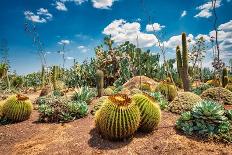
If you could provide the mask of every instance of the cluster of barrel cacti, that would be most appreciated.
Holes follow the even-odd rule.
[[[159,92],[164,96],[168,99],[166,100],[172,101],[177,95],[177,91],[176,87],[172,84],[170,84],[166,82],[160,82],[157,86],[156,85],[155,92]]]
[[[177,45],[176,49],[176,53],[177,69],[179,74],[181,78],[183,83],[183,87],[185,91],[189,91],[190,89],[190,82],[188,72],[188,51],[186,35],[185,33],[182,33],[182,53],[179,45],[178,47]]]
[[[159,106],[152,99],[147,96],[140,94],[135,95],[131,98],[124,94],[115,94],[117,95],[112,95],[105,99],[99,110],[95,113],[95,121],[96,127],[98,131],[104,138],[112,140],[121,140],[126,139],[132,137],[135,132],[139,129],[148,132],[153,130],[157,127],[159,123],[161,118],[161,114]]]
[[[19,94],[10,97],[2,104],[1,113],[2,117],[3,117],[10,121],[14,122],[18,122],[26,120],[29,118],[32,112],[33,108],[33,106],[31,102],[28,97]]]

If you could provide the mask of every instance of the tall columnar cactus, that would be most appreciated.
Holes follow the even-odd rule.
[[[96,75],[96,84],[98,92],[98,97],[99,97],[103,96],[104,90],[104,75],[103,71],[99,70],[97,70]]]
[[[32,112],[33,106],[31,102],[27,97],[20,95],[13,96],[9,97],[3,105],[2,110],[3,116],[8,119],[14,122],[18,122],[23,121],[29,119],[30,116]]]
[[[45,68],[43,64],[42,66],[41,75],[42,83],[41,87],[44,88],[45,84]]]
[[[52,77],[51,78],[54,91],[55,90],[57,90],[57,78],[58,66],[53,66],[52,71]]]
[[[183,83],[184,91],[189,91],[190,89],[190,83],[188,73],[188,52],[187,45],[186,34],[184,33],[182,33],[182,54],[179,46],[177,46],[176,50],[176,54],[177,66],[178,72],[180,75]]]
[[[139,127],[140,119],[140,112],[138,107],[135,103],[135,102],[130,99],[127,95],[117,94],[118,95],[113,95],[108,97],[104,102],[101,108],[96,112],[95,117],[95,121],[96,127],[99,132],[104,138],[112,140],[122,140],[131,137],[138,128]]]
[[[147,132],[153,131],[158,125],[160,123],[161,117],[161,111],[159,105],[153,100],[150,97],[143,94],[137,94],[133,95],[132,99],[136,104],[139,108],[141,113],[141,118],[140,125],[139,129],[142,131]]]
[[[228,83],[229,79],[228,81],[228,73],[227,68],[223,68],[222,75],[222,86],[225,88]]]

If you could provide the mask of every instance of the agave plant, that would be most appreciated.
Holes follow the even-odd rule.
[[[87,103],[94,97],[96,96],[96,91],[93,91],[95,90],[88,88],[90,87],[84,86],[85,87],[81,87],[78,92],[77,90],[72,97],[72,100],[77,101],[85,101]]]

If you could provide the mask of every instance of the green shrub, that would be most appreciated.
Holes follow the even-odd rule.
[[[86,101],[84,102],[89,103],[92,99],[92,98],[96,96],[96,92],[92,89],[88,88],[90,87],[84,86],[86,87],[81,87],[77,93],[76,91],[72,97],[72,100],[79,101]]]
[[[138,128],[142,131],[149,132],[154,130],[158,125],[160,123],[161,117],[161,111],[159,105],[152,99],[148,96],[143,94],[136,94],[134,95],[133,95],[132,99],[136,104],[139,107],[141,115],[140,127]]]
[[[190,111],[193,107],[193,106],[197,104],[197,102],[201,101],[201,100],[200,96],[197,95],[193,93],[189,92],[180,92],[176,97],[168,106],[168,108],[171,112],[180,114],[181,113],[186,111]]]
[[[152,97],[153,97],[154,100],[157,101],[157,102],[159,105],[161,109],[162,110],[166,109],[168,106],[168,102],[163,95],[159,92],[152,92],[147,94]]]
[[[15,95],[10,97],[9,97],[3,105],[2,110],[3,116],[7,119],[13,122],[18,122],[23,121],[29,119],[30,115],[31,115],[33,108],[33,106],[31,102],[27,97],[20,95]]]
[[[207,100],[212,100],[220,103],[227,104],[231,105],[232,103],[232,92],[231,92],[228,90],[224,88],[220,87],[214,87],[216,88],[212,88],[208,89],[201,94],[201,98]]]
[[[172,101],[176,96],[177,95],[177,91],[174,85],[168,84],[164,82],[162,82],[158,84],[155,90],[155,92],[159,92],[166,97],[168,101]]]
[[[39,121],[44,122],[66,122],[71,121],[76,119],[81,118],[87,115],[88,111],[88,107],[85,101],[70,101],[64,98],[55,96],[51,97],[48,98],[48,97],[40,104],[38,110],[40,115],[39,116]]]
[[[208,84],[204,83],[205,84],[202,84],[196,88],[195,88],[191,91],[197,95],[201,95],[203,91],[204,91],[208,89],[213,87],[212,86]]]
[[[108,98],[104,103],[102,107],[96,112],[95,117],[95,121],[96,127],[98,131],[103,137],[104,138],[112,140],[122,140],[131,137],[138,128],[139,127],[140,119],[140,112],[134,101],[133,101],[126,95],[122,95],[116,94],[118,95],[113,95],[108,97]]]
[[[177,128],[185,133],[190,135],[195,134],[199,135],[202,137],[208,137],[206,138],[215,137],[224,140],[232,142],[231,127],[231,125],[226,116],[226,113],[223,107],[223,106],[218,103],[211,101],[204,101],[200,102],[189,112],[182,113],[181,117],[177,120],[176,124]]]

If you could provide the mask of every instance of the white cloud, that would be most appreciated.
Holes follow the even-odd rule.
[[[85,47],[86,46],[81,46],[83,45],[76,47],[79,49],[84,49]]]
[[[219,26],[219,30],[226,31],[232,31],[232,20],[229,21],[229,22],[222,24]]]
[[[38,9],[36,14],[32,13],[34,12],[28,11],[24,11],[25,18],[28,20],[39,23],[46,23],[47,21],[52,19],[53,15],[50,13],[49,13],[47,9],[41,8],[39,9]]]
[[[93,7],[101,9],[109,9],[113,4],[115,0],[92,0],[93,6]]]
[[[70,44],[70,40],[62,40],[57,43],[61,45],[66,44],[66,45]]]
[[[85,46],[81,45],[77,47],[82,53],[85,53],[90,50]]]
[[[212,11],[211,13],[212,9],[212,3],[213,2],[209,1],[200,6],[195,9],[200,10],[200,12],[193,17],[198,18],[200,17],[201,18],[208,18],[212,16]],[[215,6],[215,8],[217,8],[221,6],[221,0],[217,0]]]
[[[74,57],[71,57],[69,56],[65,58],[68,60],[74,60]]]
[[[62,11],[67,11],[68,10],[65,5],[64,3],[57,1],[56,4],[56,9]]]
[[[232,1],[231,0],[227,0],[228,3]]]
[[[136,22],[129,23],[122,19],[118,20],[115,20],[106,27],[104,29],[102,33],[106,35],[111,35],[113,40],[117,43],[122,43],[126,41],[130,41],[132,43],[136,45],[137,44],[136,41],[138,36],[139,46],[140,47],[150,47],[154,46],[157,42],[158,41],[155,35],[141,32],[141,28],[140,23]]]
[[[187,15],[187,11],[185,10],[184,10],[181,15],[181,19],[182,18]]]
[[[67,2],[73,2],[78,5],[82,5],[81,4],[88,1],[89,0],[62,0],[60,1],[64,3]]]
[[[164,41],[164,44],[166,48],[170,48],[174,50],[176,49],[176,46],[180,45],[181,47],[182,41],[182,36],[180,35],[176,35],[178,36],[174,36],[170,37],[168,41]],[[187,40],[192,42],[188,43],[190,44],[194,44],[195,43],[194,36],[191,34],[190,33],[187,37]]]
[[[164,28],[166,27],[163,25],[158,24],[160,23],[153,23],[155,24],[150,24],[146,25],[146,31],[149,32],[155,31],[159,31]]]

